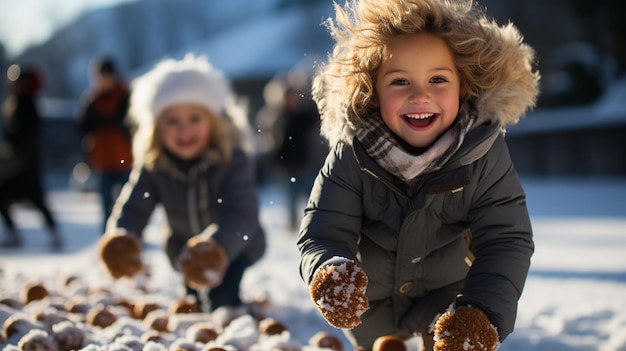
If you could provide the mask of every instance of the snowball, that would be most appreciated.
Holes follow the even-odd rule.
[[[58,347],[56,343],[49,335],[46,331],[39,329],[32,329],[23,336],[19,341],[17,345],[23,351],[59,351]]]

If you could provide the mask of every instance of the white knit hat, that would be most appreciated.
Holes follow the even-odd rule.
[[[223,113],[227,103],[233,96],[230,85],[223,73],[212,66],[206,58],[202,56],[198,57],[188,54],[181,60],[167,59],[160,62],[150,71],[132,82],[131,114],[137,119],[138,124],[153,122],[166,108],[179,103],[193,103],[204,107],[219,116]]]

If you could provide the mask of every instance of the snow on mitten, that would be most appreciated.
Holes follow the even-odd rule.
[[[479,351],[496,351],[499,347],[499,337],[496,328],[491,324],[486,316],[480,309],[469,306],[462,306],[455,309],[451,307],[438,319],[435,325],[434,336],[434,351],[462,351],[466,350]]]
[[[338,328],[353,328],[361,323],[360,317],[369,307],[369,303],[365,293],[368,282],[368,278],[362,269],[353,260],[341,259],[338,260],[333,259],[321,266],[317,269],[309,286],[311,298],[322,315],[331,326]]]
[[[228,264],[228,259],[226,253],[220,244],[213,240],[200,236],[191,237],[187,242],[177,260],[178,267],[188,285],[193,289],[206,288],[211,288],[220,284]]]
[[[121,229],[114,232],[104,234],[98,242],[98,246],[99,258],[113,278],[116,279],[123,277],[132,277],[143,270],[143,264],[141,258],[142,244],[138,237],[127,233]]]

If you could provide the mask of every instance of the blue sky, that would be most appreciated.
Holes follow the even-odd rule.
[[[18,55],[27,47],[47,40],[56,29],[70,21],[86,11],[96,8],[109,6],[123,2],[131,2],[136,0],[20,0],[0,0],[0,41],[5,48],[9,60]]]

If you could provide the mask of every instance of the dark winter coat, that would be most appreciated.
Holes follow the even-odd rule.
[[[88,162],[93,169],[105,173],[116,173],[129,171],[133,162],[130,127],[126,121],[126,117],[129,105],[130,92],[123,82],[119,81],[109,90],[95,92],[87,98],[77,121],[80,132],[86,137],[83,145]]]
[[[40,142],[42,121],[36,104],[35,97],[30,95],[19,95],[15,94],[8,97],[4,105],[4,120],[2,144],[0,150],[0,156],[2,156],[3,166],[2,174],[9,175],[14,175],[27,172],[40,172],[41,156]]]
[[[408,182],[417,186],[409,191],[406,183],[384,169],[365,152],[366,147],[355,137],[372,123],[376,106],[374,97],[369,103],[354,101],[369,93],[366,86],[355,92],[354,81],[345,79],[345,56],[340,56],[314,80],[314,97],[320,110],[322,132],[333,147],[313,187],[299,234],[300,272],[305,282],[309,283],[319,266],[335,256],[354,260],[362,266],[369,279],[366,294],[371,306],[361,317],[363,323],[347,333],[365,348],[372,345],[377,336],[400,333],[428,332],[438,314],[452,303],[479,307],[496,327],[501,341],[513,331],[518,302],[524,286],[534,248],[532,233],[524,192],[511,160],[505,141],[505,129],[520,119],[536,102],[539,74],[532,69],[534,52],[521,43],[521,36],[512,26],[500,27],[494,22],[480,22],[481,27],[501,56],[500,64],[489,67],[492,79],[472,96],[460,96],[462,104],[471,103],[476,109],[475,119],[459,147],[446,162],[442,157],[442,168],[421,174]]]
[[[424,179],[415,198],[409,197],[403,183],[380,167],[365,151],[356,138],[351,145],[340,142],[330,153],[313,189],[302,226],[298,243],[301,253],[301,274],[308,283],[321,263],[335,256],[358,260],[369,278],[367,293],[372,308],[361,318],[393,321],[397,329],[408,333],[426,330],[439,312],[453,302],[458,292],[457,304],[469,304],[481,306],[497,326],[502,339],[512,331],[519,299],[529,267],[533,246],[531,227],[525,201],[525,195],[511,161],[499,123],[485,123],[468,133],[462,146],[443,168]],[[376,334],[387,326],[370,326]]]
[[[35,97],[31,95],[14,94],[9,96],[5,102],[4,111],[4,120],[2,142],[0,146],[0,201],[12,201],[28,199],[42,199],[44,190],[41,180],[43,170],[42,165],[41,134],[41,128],[42,120],[36,105]]]
[[[222,165],[208,159],[190,165],[184,169],[178,168],[157,160],[153,170],[149,171],[144,167],[134,169],[127,184],[123,188],[107,224],[107,228],[123,228],[140,236],[157,204],[162,204],[167,219],[166,248],[167,254],[173,266],[178,255],[188,239],[205,231],[212,224],[217,224],[219,229],[210,236],[224,248],[231,262],[241,255],[245,255],[251,263],[257,261],[263,254],[266,246],[264,233],[258,219],[258,203],[254,164],[248,154],[237,150],[229,163]]]

